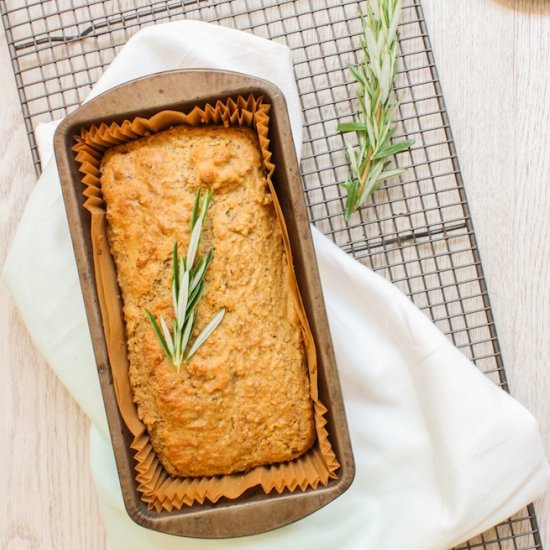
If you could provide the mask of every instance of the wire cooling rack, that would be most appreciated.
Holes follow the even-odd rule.
[[[348,120],[354,111],[355,87],[346,68],[348,63],[357,61],[360,25],[357,0],[71,0],[0,0],[0,7],[36,171],[41,172],[34,132],[37,124],[65,116],[84,100],[90,89],[129,37],[142,26],[185,18],[199,19],[241,29],[287,44],[292,50],[304,119],[304,143],[301,167],[310,220],[339,246],[401,288],[482,371],[497,384],[508,389],[482,269],[453,140],[420,1],[404,0],[401,34],[401,63],[396,86],[401,100],[397,134],[416,140],[412,150],[398,155],[397,164],[409,168],[405,174],[387,182],[347,225],[343,221],[343,194],[339,184],[346,179],[347,163],[342,152],[343,138],[336,130],[337,121]],[[533,506],[529,506],[507,521],[457,548],[509,549],[522,550],[542,548]]]

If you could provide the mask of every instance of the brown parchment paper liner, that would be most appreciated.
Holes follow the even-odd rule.
[[[130,447],[135,451],[136,479],[142,500],[157,511],[177,509],[207,500],[214,503],[223,497],[235,499],[254,486],[260,485],[264,492],[315,488],[320,484],[326,485],[339,466],[328,438],[325,415],[326,411],[318,396],[317,365],[315,346],[294,273],[291,249],[284,217],[271,180],[275,167],[271,160],[268,135],[270,106],[262,98],[251,95],[195,107],[187,113],[167,110],[162,111],[147,119],[139,117],[119,123],[103,124],[82,130],[73,147],[85,187],[83,194],[87,197],[84,206],[91,214],[91,236],[97,289],[116,396],[121,415],[134,438]],[[273,197],[273,203],[282,231],[285,251],[289,260],[288,280],[303,329],[317,438],[313,447],[303,455],[289,462],[257,467],[245,473],[209,477],[187,478],[170,476],[163,468],[152,447],[148,432],[138,416],[129,381],[124,319],[117,281],[115,264],[108,247],[105,205],[102,197],[99,166],[104,153],[110,147],[161,131],[179,124],[198,126],[206,124],[229,126],[248,126],[256,129],[269,188]]]

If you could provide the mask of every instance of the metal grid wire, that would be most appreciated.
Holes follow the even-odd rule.
[[[420,0],[405,0],[401,26],[401,63],[396,86],[401,99],[397,135],[415,139],[412,150],[398,155],[397,164],[409,168],[405,175],[387,182],[347,225],[343,221],[343,194],[338,184],[346,179],[347,163],[342,152],[343,138],[336,130],[337,121],[350,119],[355,109],[355,87],[345,66],[357,60],[360,26],[357,0],[72,0],[0,0],[0,7],[37,174],[41,171],[34,133],[37,123],[58,119],[77,107],[129,37],[140,28],[153,23],[185,18],[198,19],[244,30],[287,44],[292,50],[304,118],[304,146],[301,167],[310,220],[346,251],[400,287],[479,368],[497,384],[507,389],[496,333],[453,140],[421,6]],[[533,506],[529,506],[508,520],[459,548],[507,549],[524,550],[542,548]]]

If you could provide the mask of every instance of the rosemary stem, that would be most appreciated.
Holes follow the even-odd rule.
[[[150,311],[145,310],[146,315],[161,346],[166,356],[179,373],[183,363],[187,364],[193,355],[217,327],[225,315],[225,307],[219,310],[197,336],[192,345],[190,341],[194,331],[198,317],[197,307],[202,296],[205,274],[213,256],[213,249],[198,258],[197,253],[204,221],[211,199],[211,191],[207,190],[201,202],[201,191],[199,187],[196,192],[191,218],[190,238],[186,254],[180,257],[178,253],[178,243],[174,243],[172,254],[172,299],[174,311],[173,328],[171,333],[162,315],[158,321]]]
[[[360,178],[360,182],[358,190],[358,196],[360,196],[363,191],[364,187],[366,183],[370,167],[372,163],[373,146],[371,144],[367,150],[367,159]],[[381,113],[381,109],[380,105],[376,108],[375,116],[377,124],[379,124]]]
[[[359,107],[358,112],[352,121],[339,123],[338,130],[345,133],[355,132],[358,144],[345,143],[344,153],[350,164],[350,169],[346,180],[341,184],[346,192],[344,218],[347,223],[355,211],[364,203],[368,196],[375,192],[385,180],[399,175],[405,171],[399,167],[389,168],[394,157],[410,148],[414,141],[410,139],[394,140],[393,136],[396,131],[395,114],[400,103],[394,88],[399,56],[398,50],[399,36],[398,28],[401,9],[401,0],[369,0],[366,4],[366,13],[359,12],[364,32],[360,42],[362,57],[356,65],[350,64],[349,69],[358,86],[357,95]]]

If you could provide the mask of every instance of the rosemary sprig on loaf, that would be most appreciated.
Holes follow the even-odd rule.
[[[352,122],[338,124],[338,131],[343,132],[355,132],[358,139],[358,145],[346,144],[345,153],[350,165],[350,171],[347,181],[341,185],[346,190],[345,219],[348,222],[355,210],[362,205],[367,197],[376,191],[384,180],[403,173],[404,169],[388,169],[392,156],[408,149],[415,141],[406,139],[397,143],[391,143],[395,130],[394,117],[398,107],[399,101],[393,88],[399,57],[398,48],[399,38],[397,30],[401,9],[401,0],[371,0],[367,3],[366,14],[360,14],[363,28],[361,43],[364,60],[357,65],[349,65],[349,70],[359,85],[357,92],[359,110]]]
[[[198,188],[195,197],[191,219],[191,234],[186,256],[179,256],[177,241],[173,247],[172,296],[174,315],[171,332],[162,314],[157,321],[150,311],[146,309],[146,314],[166,356],[179,371],[182,363],[187,363],[194,354],[221,322],[226,311],[222,307],[213,317],[191,344],[190,340],[198,321],[197,307],[205,290],[204,277],[213,257],[214,252],[213,248],[196,259],[199,244],[204,221],[211,199],[211,192],[207,190],[201,200],[201,192]]]

